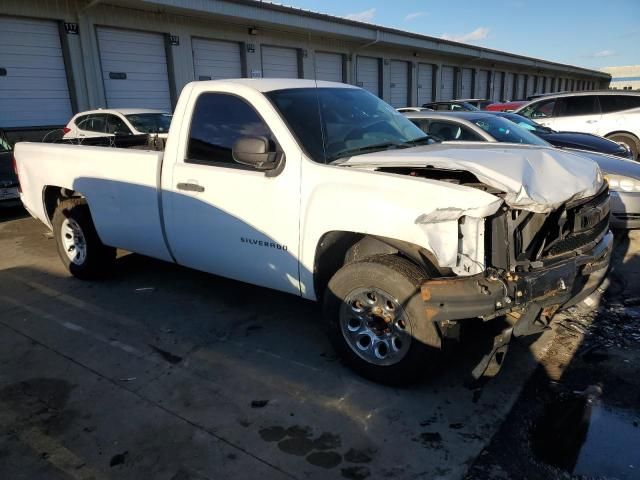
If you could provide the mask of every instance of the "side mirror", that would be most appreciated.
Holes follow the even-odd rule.
[[[233,145],[232,152],[233,159],[238,163],[251,166],[259,170],[268,170],[276,167],[276,152],[269,152],[269,140],[264,137],[242,137]]]

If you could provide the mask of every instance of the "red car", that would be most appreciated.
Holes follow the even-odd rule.
[[[485,106],[484,110],[488,111],[492,111],[511,112],[530,102],[527,101],[512,101],[510,102],[499,103],[495,103]]]

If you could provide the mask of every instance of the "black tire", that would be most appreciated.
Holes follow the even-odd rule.
[[[335,349],[345,364],[364,377],[379,383],[397,386],[408,385],[422,379],[434,367],[439,356],[441,343],[439,334],[434,324],[427,321],[424,304],[420,294],[420,282],[428,276],[411,262],[394,255],[377,255],[345,265],[330,279],[324,298],[324,317],[328,326],[330,339]],[[381,365],[368,361],[361,356],[347,339],[342,327],[340,318],[341,308],[348,312],[347,301],[352,293],[369,288],[373,288],[389,294],[403,309],[409,324],[410,340],[408,349],[401,357],[398,353],[394,364]]]
[[[622,143],[628,146],[632,153],[634,160],[638,161],[639,144],[639,140],[635,136],[631,134],[621,133],[617,133],[606,137],[610,140],[618,143]]]
[[[59,255],[63,263],[72,275],[80,279],[89,280],[103,277],[110,271],[116,256],[116,249],[104,245],[99,238],[94,226],[86,199],[74,198],[62,201],[55,210],[52,221],[53,231]],[[78,256],[74,261],[67,255],[67,250],[72,250],[64,245],[63,235],[71,241],[67,228],[63,226],[68,218],[72,223],[80,229],[84,242],[85,254],[80,261]]]

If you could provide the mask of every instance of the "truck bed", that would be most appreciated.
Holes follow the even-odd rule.
[[[23,192],[21,197],[25,206],[33,216],[51,227],[51,218],[44,204],[44,189],[52,187],[63,188],[76,192],[87,199],[98,235],[104,244],[171,261],[171,257],[165,244],[159,203],[160,195],[158,188],[163,156],[162,152],[120,148],[78,145],[31,143],[17,143],[15,153],[19,177]]]

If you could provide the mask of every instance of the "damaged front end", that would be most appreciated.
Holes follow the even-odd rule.
[[[493,349],[474,370],[474,377],[495,375],[499,369],[511,337],[537,333],[546,328],[557,311],[575,304],[587,297],[601,284],[607,272],[612,248],[613,236],[609,229],[609,194],[606,186],[594,197],[566,203],[560,208],[547,213],[538,213],[502,206],[498,212],[484,220],[484,248],[486,267],[480,274],[426,280],[422,285],[421,290],[428,320],[436,323],[444,335],[457,331],[457,320],[480,317],[486,321],[503,315],[511,325],[495,338]]]

